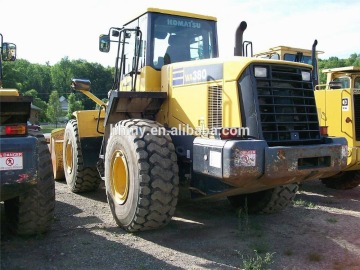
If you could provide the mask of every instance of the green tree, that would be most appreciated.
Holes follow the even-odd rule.
[[[345,60],[346,64],[345,62],[346,66],[357,66],[359,65],[355,63],[359,63],[360,57],[360,53],[359,55],[355,53],[354,53],[352,54],[351,54],[349,58]]]
[[[85,78],[91,80],[91,92],[95,95],[100,99],[107,98],[107,93],[111,88],[113,81],[113,68],[105,68],[101,65],[97,63],[90,63],[85,60],[78,60],[72,61],[73,70],[74,78]],[[86,110],[87,109],[94,109],[96,105],[93,101],[84,95],[82,95],[78,98],[80,98]]]
[[[65,96],[67,91],[70,89],[71,78],[76,78],[89,79],[91,82],[91,89],[92,93],[96,95],[100,99],[107,98],[107,94],[110,89],[112,85],[113,79],[113,68],[105,68],[101,65],[97,63],[90,63],[85,60],[81,59],[75,60],[69,60],[68,57],[64,57],[61,61],[55,64],[51,69],[51,78],[54,85],[54,89],[59,89],[59,96]],[[90,99],[84,95],[77,97],[82,103],[85,109],[95,109],[95,103]]]
[[[68,97],[68,110],[67,117],[68,119],[72,119],[73,117],[72,113],[79,110],[83,110],[84,108],[84,107],[81,101],[78,101],[77,102],[75,93],[71,93]]]
[[[52,91],[50,95],[49,101],[48,104],[47,112],[46,114],[51,123],[55,124],[57,128],[57,126],[59,119],[62,115],[62,113],[61,104],[59,99],[59,95],[57,91]]]
[[[51,69],[51,76],[54,86],[54,88],[59,90],[59,96],[65,96],[68,89],[70,89],[71,79],[74,77],[73,72],[74,66],[72,62],[67,58],[69,57],[64,57],[61,61],[55,64]]]
[[[26,85],[24,85],[25,90],[34,89],[38,92],[38,97],[42,99],[43,100],[48,101],[51,89],[54,89],[52,85],[51,74],[51,67],[47,65],[32,64],[32,65],[28,67],[27,74],[27,78]]]
[[[33,104],[41,109],[39,117],[39,121],[41,122],[45,122],[48,121],[46,114],[48,105],[47,104],[47,103],[40,98],[38,96],[38,92],[34,89],[33,89],[26,91],[24,94],[24,96],[32,96],[33,98]]]
[[[4,65],[4,87],[11,88],[15,88],[19,90],[22,94],[30,90],[34,89],[38,92],[38,97],[45,101],[48,101],[51,88],[53,89],[52,85],[51,74],[51,66],[47,65],[33,64],[27,61],[28,60],[19,59],[13,62],[6,62]]]

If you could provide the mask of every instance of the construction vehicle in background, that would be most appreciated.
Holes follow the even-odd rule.
[[[321,129],[324,135],[333,136],[341,136],[347,138],[348,148],[348,152],[347,167],[340,173],[331,177],[323,178],[322,181],[327,187],[335,189],[351,189],[359,186],[360,182],[360,67],[352,66],[346,67],[324,69],[323,71],[327,76],[327,80],[326,84],[317,85],[315,89],[315,94],[320,122]]]
[[[19,235],[31,235],[43,233],[49,230],[52,221],[54,217],[53,214],[55,203],[55,185],[48,146],[43,135],[39,131],[29,130],[27,122],[30,116],[32,97],[24,96],[20,96],[18,89],[6,89],[2,88],[2,61],[15,61],[16,57],[16,45],[12,43],[3,42],[3,37],[0,33],[1,58],[0,56],[0,177],[0,198],[4,203],[4,209],[6,222],[10,230]]]
[[[326,74],[326,84],[315,84],[315,93],[318,115],[320,122],[320,130],[323,136],[340,136],[347,139],[348,147],[348,152],[347,167],[341,172],[331,177],[320,179],[327,187],[335,189],[351,189],[357,187],[360,183],[360,84],[360,67],[352,66],[327,69],[321,71]],[[316,51],[316,47],[317,41],[315,41],[312,50],[283,46],[278,46],[254,55],[257,57],[307,63],[314,65],[314,71],[319,74],[317,62],[319,54],[324,53],[321,51]],[[317,58],[312,58],[313,54]]]
[[[77,111],[64,129],[51,134],[51,147],[55,178],[60,179],[64,176],[69,187],[73,192],[89,191],[97,188],[101,179],[105,181],[108,202],[114,218],[119,226],[130,232],[158,228],[167,224],[174,215],[180,188],[187,187],[186,191],[195,199],[214,199],[227,198],[234,206],[246,208],[248,212],[270,213],[283,209],[292,202],[300,182],[335,175],[346,166],[347,145],[345,139],[324,137],[320,134],[310,65],[242,56],[243,47],[242,36],[247,24],[242,22],[236,32],[235,56],[229,59],[218,59],[218,41],[216,29],[216,18],[192,13],[151,8],[122,27],[111,27],[108,34],[99,37],[99,50],[108,53],[112,43],[117,43],[114,81],[106,104],[90,93],[90,81],[82,79],[72,79],[72,88],[88,96],[99,106],[99,110]]]
[[[286,46],[277,46],[265,51],[254,53],[254,57],[277,60],[282,60],[310,64],[311,66],[312,62],[312,50],[308,49],[297,48]],[[319,54],[323,54],[325,52],[321,51],[316,51],[316,58],[317,60]],[[317,42],[315,42],[315,47],[317,44]]]
[[[312,45],[312,49],[305,49],[286,46],[277,46],[265,51],[259,52],[254,54],[254,57],[269,59],[289,61],[294,62],[305,63],[313,66],[313,81],[316,86],[319,82],[318,75],[319,77],[318,64],[318,55],[325,52],[316,50],[316,47],[318,43],[316,39]]]

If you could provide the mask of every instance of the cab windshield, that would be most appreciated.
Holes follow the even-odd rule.
[[[153,13],[150,18],[152,27],[151,32],[151,40],[153,45],[153,49],[150,58],[151,62],[150,65],[156,69],[160,69],[163,65],[177,62],[198,60],[203,59],[213,58],[218,56],[216,40],[216,36],[215,21],[206,20],[165,14]]]
[[[284,60],[288,61],[297,62],[308,64],[312,64],[311,56],[308,56],[302,55],[301,59],[295,59],[298,57],[297,54],[291,54],[287,53],[285,54],[284,55]]]
[[[335,79],[334,80],[334,81],[342,83],[341,84],[343,89],[344,88],[350,88],[350,78],[346,76],[342,76],[344,77],[339,77]]]

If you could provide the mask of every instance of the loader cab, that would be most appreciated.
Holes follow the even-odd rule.
[[[359,89],[360,89],[360,67],[352,66],[348,66],[350,67],[345,67],[326,69],[323,70],[323,73],[327,74],[327,84],[330,89],[334,89],[330,86],[334,85],[339,87],[335,89],[346,89],[348,88]]]
[[[116,74],[117,78],[113,89],[149,91],[155,91],[160,89],[160,74],[161,68],[165,65],[179,62],[213,58],[218,57],[218,45],[216,27],[216,18],[213,17],[181,12],[150,8],[143,14],[127,23],[122,28],[110,28],[108,35],[101,35],[99,41],[99,49],[103,52],[109,52],[111,42],[118,42],[118,53],[116,65]]]
[[[314,85],[318,85],[319,81],[318,59],[318,55],[325,52],[316,50],[317,40],[315,40],[312,46],[312,50],[291,47],[285,46],[279,46],[271,48],[269,50],[261,52],[254,54],[255,57],[258,57],[268,59],[284,60],[286,61],[303,63],[308,64],[313,66],[312,75],[312,80]]]
[[[184,16],[156,13],[149,13],[150,35],[148,35],[150,39],[148,50],[150,53],[149,65],[158,70],[165,64],[169,64],[179,62],[213,58],[218,56],[217,47],[215,21],[212,21],[199,18],[189,18]]]
[[[257,53],[253,56],[268,59],[282,60],[303,63],[312,65],[312,51],[310,50],[304,49],[285,46],[278,46],[276,47],[270,48],[269,50]],[[318,54],[322,54],[324,52],[320,51],[316,51],[316,59],[318,56]]]

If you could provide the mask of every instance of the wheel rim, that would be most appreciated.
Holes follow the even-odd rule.
[[[128,196],[128,191],[129,187],[128,182],[128,173],[127,162],[125,157],[122,151],[118,150],[113,154],[111,162],[111,188],[113,196],[115,200],[118,204],[124,204]]]
[[[65,153],[65,165],[67,173],[71,174],[71,173],[73,169],[73,150],[72,145],[70,140],[68,140],[66,144]]]

